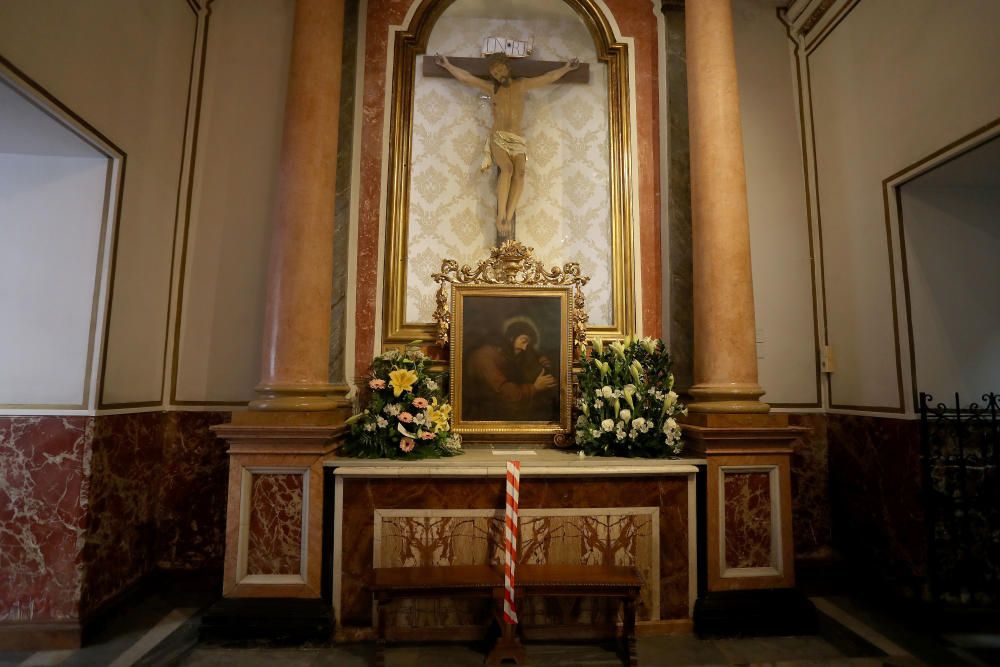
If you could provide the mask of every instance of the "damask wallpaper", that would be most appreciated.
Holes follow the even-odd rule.
[[[591,280],[585,291],[591,325],[612,324],[612,280],[607,81],[606,65],[596,62],[595,45],[584,23],[568,9],[566,19],[508,20],[441,16],[429,39],[427,55],[479,57],[479,47],[488,35],[534,40],[533,60],[564,61],[576,57],[590,65],[590,83],[556,84],[528,93],[525,107],[524,128],[528,151],[525,188],[517,216],[517,239],[535,249],[535,256],[548,266],[576,260]],[[435,286],[430,278],[446,257],[470,264],[487,256],[495,240],[495,168],[483,173],[479,168],[492,120],[489,98],[451,78],[424,78],[418,61],[414,99],[408,242],[406,318],[407,322],[432,322]]]

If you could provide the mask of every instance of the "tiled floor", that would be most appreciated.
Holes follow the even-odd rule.
[[[1000,644],[1000,635],[989,632],[955,633],[945,638],[908,628],[906,623],[845,597],[814,598],[820,614],[821,634],[815,636],[700,639],[693,635],[640,638],[637,646],[642,667],[855,667],[940,665],[944,667],[984,666],[998,663],[991,660]],[[372,644],[346,644],[306,647],[276,647],[268,645],[229,645],[198,643],[199,613],[214,600],[205,590],[218,590],[214,587],[173,585],[144,597],[109,622],[90,645],[81,650],[28,653],[0,653],[0,666],[127,667],[134,665],[154,667],[220,667],[309,666],[366,667],[372,664]],[[480,667],[485,654],[481,648],[459,644],[393,644],[387,651],[387,667]],[[528,644],[529,666],[565,666],[608,667],[621,665],[610,644]]]

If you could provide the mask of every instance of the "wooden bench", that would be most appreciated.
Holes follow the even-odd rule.
[[[499,664],[505,658],[524,663],[525,653],[513,627],[504,623],[502,618],[503,586],[502,567],[487,565],[470,566],[439,566],[400,568],[375,568],[375,583],[371,586],[377,607],[376,667],[384,667],[384,653],[389,604],[397,598],[445,597],[457,596],[490,598],[494,600],[501,637],[487,658],[488,664]],[[624,664],[635,667],[638,663],[635,641],[635,613],[641,587],[638,571],[632,567],[573,565],[520,565],[517,569],[515,599],[533,596],[595,596],[617,598],[624,604],[624,620],[621,653]]]

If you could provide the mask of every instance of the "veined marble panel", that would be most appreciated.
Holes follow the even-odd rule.
[[[576,509],[566,508],[521,510],[520,515],[520,562],[534,564],[628,565],[637,567],[644,582],[638,611],[640,619],[659,619],[659,507],[621,507]],[[374,567],[439,566],[503,562],[503,510],[376,509],[374,521]],[[480,623],[489,610],[481,602],[458,599],[420,599],[405,601],[394,608],[394,625],[413,627],[472,625]],[[565,601],[531,598],[518,602],[521,621],[527,625],[583,623],[600,623],[619,610],[605,600],[587,599]]]
[[[302,550],[303,498],[304,479],[302,474],[288,473],[255,473],[252,478],[250,492],[249,524],[247,531],[247,575],[301,575]]]
[[[747,472],[723,472],[725,505],[725,568],[767,568],[773,566],[772,551],[772,515],[771,474],[765,471]]]

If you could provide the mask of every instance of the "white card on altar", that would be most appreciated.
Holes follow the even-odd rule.
[[[528,456],[535,455],[538,453],[533,450],[524,450],[512,449],[510,450],[493,450],[492,453],[493,455],[504,456],[513,455]]]

